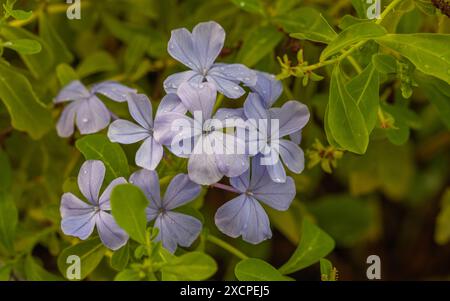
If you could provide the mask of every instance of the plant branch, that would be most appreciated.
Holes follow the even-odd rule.
[[[212,243],[226,250],[237,257],[244,260],[244,259],[248,259],[249,257],[239,250],[233,246],[217,237],[209,234],[207,236],[207,240]]]

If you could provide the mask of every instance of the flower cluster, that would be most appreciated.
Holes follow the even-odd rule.
[[[108,138],[113,142],[124,144],[141,143],[135,157],[135,163],[140,169],[131,175],[128,182],[141,188],[150,202],[147,211],[147,217],[159,231],[156,240],[160,240],[165,248],[172,252],[179,246],[188,247],[196,240],[202,228],[201,220],[173,210],[197,198],[203,184],[232,191],[239,195],[216,210],[215,221],[218,229],[231,237],[242,237],[245,241],[256,244],[272,236],[268,217],[261,203],[278,210],[287,210],[294,198],[296,191],[293,179],[286,174],[285,166],[294,173],[301,173],[304,167],[304,155],[300,146],[302,130],[309,120],[309,112],[306,106],[295,100],[287,101],[280,107],[272,107],[282,92],[281,84],[273,75],[252,70],[241,64],[215,63],[224,45],[225,33],[222,27],[214,22],[199,23],[191,32],[183,28],[173,31],[168,45],[168,53],[191,70],[169,76],[163,84],[167,94],[161,101],[154,117],[151,102],[147,96],[118,83],[107,82],[96,85],[89,91],[77,80],[64,87],[54,102],[72,101],[63,111],[57,126],[58,134],[64,138],[73,134],[75,123],[81,134],[95,133],[108,127]],[[65,234],[87,239],[96,227],[101,240],[109,248],[115,250],[126,244],[128,236],[116,223],[110,212],[109,197],[114,186],[127,182],[124,178],[117,178],[109,184],[99,198],[99,193],[106,169],[101,161],[86,161],[81,168],[78,179],[80,190],[89,203],[84,202],[71,193],[64,194],[61,203],[62,229]],[[251,139],[238,137],[238,127],[231,129],[211,121],[224,119],[265,120],[267,127],[261,128],[257,123],[253,124],[263,141],[255,151],[236,152],[232,149],[238,145],[248,146]],[[156,170],[165,152],[187,159],[187,174],[179,174],[172,179],[162,198]],[[116,102],[127,102],[132,121],[116,118],[97,97],[98,93]],[[216,110],[218,92],[231,100],[242,97],[248,92],[243,107],[238,109],[220,108]],[[182,145],[189,145],[190,153],[180,152],[174,145],[174,141]],[[182,129],[175,128],[172,124],[181,120],[188,125]],[[228,177],[231,186],[219,183],[224,176]],[[194,117],[198,114],[202,115],[200,121]],[[216,152],[224,148],[226,152]]]

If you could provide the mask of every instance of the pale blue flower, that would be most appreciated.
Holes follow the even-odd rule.
[[[138,150],[135,157],[136,165],[153,171],[158,165],[163,155],[163,147],[161,143],[154,138],[154,132],[158,129],[155,129],[153,121],[151,103],[147,96],[140,94],[129,94],[128,102],[129,112],[137,124],[129,121],[120,119],[112,122],[108,130],[108,138],[113,142],[117,142],[123,144],[132,144],[140,141],[144,141]],[[156,119],[162,114],[170,112],[176,112],[184,114],[186,110],[178,97],[174,94],[167,94],[161,102],[156,115]]]
[[[115,186],[126,183],[126,179],[121,177],[113,180],[99,197],[99,193],[105,176],[105,167],[103,162],[95,160],[85,161],[81,168],[78,177],[78,185],[81,192],[88,202],[84,202],[72,193],[65,193],[62,197],[60,209],[62,219],[61,223],[61,227],[64,234],[77,237],[83,240],[87,239],[92,233],[95,226],[103,244],[112,250],[116,250],[125,245],[128,239],[128,235],[118,226],[110,212],[111,208],[110,203],[110,194]]]
[[[183,247],[189,247],[195,240],[201,232],[202,224],[198,219],[188,215],[174,211],[174,209],[178,208],[188,203],[196,198],[200,193],[200,186],[190,181],[187,175],[183,174],[179,174],[172,179],[162,199],[160,195],[160,188],[158,176],[156,172],[143,169],[132,174],[130,178],[130,182],[142,189],[147,198],[150,202],[146,211],[148,221],[155,220],[154,226],[160,230],[154,241],[162,241],[162,245],[173,254],[177,248],[177,244]]]
[[[230,98],[236,99],[245,94],[245,90],[240,86],[240,82],[248,86],[253,86],[256,82],[256,73],[242,64],[226,64],[214,63],[223,48],[225,39],[225,31],[218,23],[211,21],[197,24],[191,33],[185,28],[173,30],[168,45],[168,51],[171,56],[192,70],[175,74],[168,77],[164,83],[164,87],[167,93],[175,93],[182,83],[188,82],[195,86],[197,86],[206,81],[214,84],[217,90],[221,93]]]
[[[57,124],[57,132],[60,137],[68,137],[72,135],[74,131],[74,124],[75,122],[81,134],[90,134],[98,132],[107,127],[111,118],[111,113],[100,99],[95,94],[101,94],[117,102],[125,102],[128,94],[137,92],[135,90],[114,82],[104,82],[93,86],[90,92],[80,81],[76,80],[71,82],[61,90],[55,99],[54,103],[70,102],[64,109]]]
[[[285,183],[279,183],[273,182],[267,171],[259,161],[261,157],[257,156],[252,159],[252,167],[239,177],[230,178],[230,183],[233,187],[240,195],[225,204],[218,209],[215,215],[215,222],[220,231],[229,236],[235,238],[242,236],[243,240],[253,244],[257,244],[267,239],[270,239],[272,235],[269,219],[265,211],[260,202],[277,210],[283,211],[287,210],[295,197],[296,191],[294,182],[291,177],[287,177]]]
[[[159,119],[155,121],[155,126],[160,130],[154,134],[158,141],[166,145],[172,145],[174,139],[178,140],[181,144],[190,146],[188,153],[181,153],[171,149],[174,154],[181,157],[188,157],[188,173],[191,180],[202,185],[209,185],[218,182],[224,175],[230,177],[238,176],[248,169],[249,164],[247,155],[238,153],[229,149],[230,147],[237,148],[241,144],[245,144],[245,141],[240,141],[236,136],[224,132],[223,123],[213,127],[210,123],[216,99],[216,90],[213,84],[209,83],[204,83],[198,87],[194,88],[188,83],[183,83],[178,90],[178,95],[184,105],[194,117],[196,112],[201,112],[202,120],[197,120],[183,114],[176,112],[167,113],[162,115]],[[173,123],[184,119],[186,125],[182,130],[178,131],[173,130]],[[227,115],[219,111],[213,118],[221,119]]]

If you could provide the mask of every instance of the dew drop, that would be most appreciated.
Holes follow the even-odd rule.
[[[235,90],[239,90],[239,86],[234,86],[233,89]]]
[[[82,121],[83,123],[87,123],[89,120],[87,118],[83,118]]]

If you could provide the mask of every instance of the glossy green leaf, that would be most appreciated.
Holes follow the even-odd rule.
[[[120,271],[124,269],[127,265],[129,261],[130,255],[130,248],[128,242],[127,244],[118,250],[116,250],[113,254],[111,258],[111,266],[115,269]]]
[[[235,274],[238,280],[243,281],[287,281],[286,277],[281,274],[278,270],[268,263],[260,259],[252,258],[241,260],[235,267]]]
[[[41,51],[38,53],[30,55],[26,54],[20,54],[23,61],[34,77],[38,79],[48,75],[48,73],[52,71],[52,67],[54,66],[55,60],[53,53],[47,43],[42,39],[36,35],[22,28],[11,27],[7,26],[0,27],[0,34],[5,38],[10,41],[23,39],[34,40],[38,42],[42,47]]]
[[[304,39],[317,42],[328,43],[334,39],[337,35],[331,26],[318,10],[310,7],[302,7],[279,17],[275,17],[274,20],[282,26],[284,30],[291,34],[290,36],[297,39]]]
[[[75,255],[79,257],[80,261],[80,276],[81,280],[85,278],[97,267],[104,256],[107,249],[105,248],[99,238],[93,238],[79,243],[75,245],[71,246],[67,248],[62,251],[58,258],[58,267],[62,275],[66,276],[69,267],[74,263],[70,261],[70,259],[68,263],[69,256]]]
[[[446,34],[420,33],[415,34],[389,34],[383,37],[377,38],[376,41],[383,46],[393,49],[408,59],[415,65],[417,69],[428,75],[434,76],[450,84],[450,51],[448,46],[450,42],[450,35]]]
[[[76,145],[77,149],[83,154],[86,160],[101,160],[105,164],[106,170],[106,174],[105,181],[109,183],[113,180],[119,177],[128,177],[129,173],[129,168],[126,156],[120,145],[110,142],[106,136],[99,134],[95,134],[93,135],[89,135],[77,140]]]
[[[118,225],[128,233],[131,238],[142,244],[146,244],[146,228],[147,222],[145,210],[148,205],[148,201],[141,189],[131,184],[123,184],[115,187],[112,192],[111,197],[111,203],[112,213]]]
[[[329,254],[334,248],[334,240],[317,226],[305,219],[302,226],[302,234],[300,242],[292,257],[278,270],[283,274],[289,274],[307,267],[317,262],[322,258]]]
[[[25,20],[30,19],[33,13],[31,11],[27,11],[15,9],[10,5],[6,4],[3,4],[3,7],[6,13],[13,17],[14,19],[19,20]]]
[[[35,261],[31,255],[30,255],[26,257],[24,267],[27,280],[32,281],[63,281],[63,278],[62,278],[51,273],[46,270],[42,267]]]
[[[347,89],[349,93],[355,101],[360,110],[362,115],[365,120],[366,127],[369,134],[375,126],[377,121],[377,114],[379,106],[379,75],[373,64],[369,64],[363,71],[362,73],[354,77],[347,85]]]
[[[18,40],[13,40],[2,43],[4,47],[12,49],[22,54],[34,54],[39,53],[42,49],[41,44],[35,40],[27,39],[16,39]]]
[[[0,62],[0,98],[4,103],[11,117],[13,127],[18,130],[27,132],[33,139],[39,139],[49,130],[52,125],[52,118],[49,111],[44,106],[35,94],[31,85],[27,78],[10,67]]]
[[[343,50],[355,43],[379,37],[386,35],[386,30],[380,25],[376,24],[372,22],[364,22],[355,24],[348,27],[340,33],[338,35],[335,39],[333,39],[323,51],[320,57],[320,60],[323,61],[333,55],[338,53]]]
[[[334,139],[339,145],[345,149],[358,154],[362,154],[366,151],[369,141],[369,137],[364,117],[354,99],[348,91],[341,73],[339,65],[336,65],[333,71],[330,87],[330,94],[328,108],[328,125]]]
[[[253,66],[272,51],[282,38],[283,34],[276,29],[275,27],[271,26],[257,28],[255,31],[251,32],[247,40],[245,40],[240,51],[239,52],[237,57],[237,61],[244,64],[249,67]]]
[[[217,270],[217,265],[214,259],[208,255],[200,252],[191,252],[183,255],[174,259],[167,264],[162,267],[162,276],[163,280],[190,281],[198,281],[205,280],[209,278],[215,274]]]

